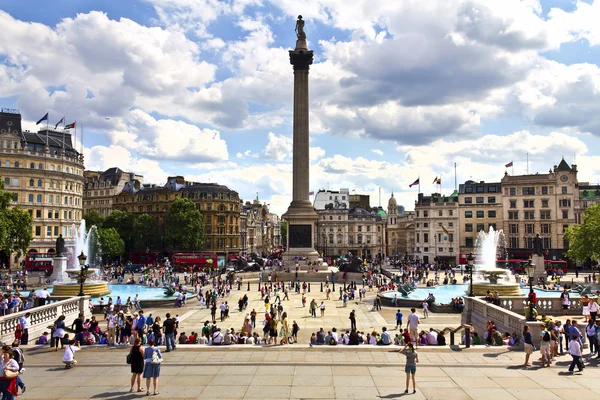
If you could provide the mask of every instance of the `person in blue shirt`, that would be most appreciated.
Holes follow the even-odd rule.
[[[134,328],[137,328],[138,336],[138,337],[143,338],[146,325],[147,319],[143,314],[143,310],[139,310],[139,317],[137,322],[137,326]]]
[[[526,367],[532,365],[529,361],[531,355],[533,351],[533,343],[532,339],[533,339],[532,335],[530,331],[530,327],[527,325],[525,325],[523,330],[524,344],[524,351],[526,355],[524,366]]]
[[[400,310],[399,308],[396,314],[396,329],[398,329],[399,325],[401,328],[403,320],[403,315]]]

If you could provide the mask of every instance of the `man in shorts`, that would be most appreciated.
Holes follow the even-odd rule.
[[[411,313],[407,318],[407,327],[409,328],[409,332],[411,339],[415,344],[415,347],[419,346],[418,345],[418,327],[420,323],[419,317],[416,313],[415,307],[411,308]]]

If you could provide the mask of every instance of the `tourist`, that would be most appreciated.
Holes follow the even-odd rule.
[[[426,335],[427,341],[427,345],[438,345],[438,336],[437,332],[435,332],[433,328],[430,328],[429,332]]]
[[[402,325],[403,314],[402,313],[400,310],[401,309],[398,309],[396,315],[396,329],[401,329]]]
[[[145,388],[141,388],[141,376],[144,370],[144,351],[141,346],[142,342],[140,338],[136,338],[128,356],[128,363],[130,364],[132,376],[131,377],[131,385],[130,392],[134,392],[134,385],[137,381],[137,392],[143,392]]]
[[[408,393],[410,380],[412,375],[413,390],[413,394],[416,393],[416,363],[419,363],[418,355],[412,343],[407,343],[400,351],[400,353],[405,355],[406,357],[405,374],[406,372],[406,388],[404,392],[406,394]]]
[[[326,333],[325,333],[323,328],[321,327],[319,331],[316,335],[316,344],[319,345],[325,345],[326,343]]]
[[[158,395],[158,379],[160,375],[160,365],[162,362],[162,355],[159,348],[154,346],[154,342],[149,340],[148,346],[144,351],[144,358],[145,362],[143,376],[146,380],[146,384],[147,390],[146,395],[150,395],[150,380],[152,377],[153,383],[154,395]],[[167,319],[169,318],[167,315]]]
[[[589,308],[590,316],[591,320],[595,323],[598,313],[599,306],[597,302],[598,298],[594,299],[592,297],[589,302]]]
[[[524,345],[524,351],[526,356],[525,359],[524,366],[527,367],[532,365],[529,361],[531,355],[533,351],[533,340],[532,335],[530,331],[530,327],[526,324],[523,329]]]
[[[427,318],[428,316],[428,309],[429,305],[426,300],[422,303],[423,313],[424,317],[422,318]]]
[[[567,315],[569,307],[570,307],[570,302],[568,290],[565,287],[562,294],[560,296],[562,307],[562,313],[563,315]]]
[[[323,301],[322,301],[319,307],[320,309],[320,316],[323,318],[325,314],[325,305]]]
[[[24,345],[28,345],[29,331],[29,318],[31,314],[27,312],[19,318],[19,324],[18,326],[22,333],[22,335],[20,343]]]
[[[551,355],[550,344],[551,336],[548,331],[543,331],[543,335],[540,342],[541,363],[542,369],[545,365],[550,368],[551,360]]]
[[[25,358],[22,350],[19,346],[19,342],[13,342],[12,347],[5,346],[8,350],[12,351],[14,360],[18,363],[20,373],[24,373],[24,362]],[[17,386],[22,389],[22,393],[25,393],[26,389],[26,386],[21,379],[19,374],[16,378],[17,382]]]
[[[65,369],[70,369],[74,367],[77,363],[74,357],[75,352],[80,350],[80,344],[74,340],[68,340],[69,339],[68,335],[65,335],[65,340],[67,340],[68,344],[65,348],[65,350],[62,361],[65,365]]]
[[[407,326],[409,329],[410,336],[414,343],[417,348],[419,346],[415,343],[417,343],[418,337],[418,327],[420,323],[419,317],[416,313],[415,307],[411,308],[411,313],[407,318]]]
[[[315,299],[312,299],[312,300],[309,306],[310,315],[313,317],[316,317],[316,312],[317,304]]]
[[[270,344],[274,343],[277,344],[278,328],[278,322],[276,319],[274,314],[272,314],[269,323],[269,336],[268,343],[266,344]]]
[[[592,356],[598,351],[598,347],[596,333],[596,325],[594,321],[595,320],[590,319],[587,326],[586,327],[586,333],[589,345],[590,353],[591,357]]]
[[[9,346],[3,346],[2,351],[1,368],[3,377],[0,381],[0,392],[2,395],[2,399],[12,400],[16,396],[18,395],[17,382],[19,367],[18,363],[14,359],[13,353]]]
[[[166,347],[166,352],[170,352],[172,350],[176,350],[175,341],[174,334],[175,336],[175,329],[177,328],[177,324],[175,320],[171,318],[170,313],[166,313],[166,318],[163,324],[162,329],[165,337]]]
[[[377,341],[377,345],[389,345],[392,343],[391,338],[388,332],[387,333],[387,329],[384,325],[384,327],[382,327],[382,333],[378,342]]]
[[[579,342],[579,335],[574,333],[572,340],[569,344],[569,352],[572,357],[572,361],[569,367],[568,371],[572,373],[576,365],[580,373],[583,371],[584,365],[581,359],[582,355],[582,351],[581,346]]]
[[[58,347],[59,343],[61,345],[61,349],[64,349],[63,339],[65,336],[65,330],[66,326],[64,321],[66,317],[63,315],[61,315],[54,324],[54,331],[53,335],[52,335],[55,340],[55,351],[58,351]]]
[[[221,332],[221,328],[217,328],[214,333],[213,331],[212,338],[212,345],[222,345],[224,341],[224,337]]]
[[[296,320],[293,320],[292,329],[291,335],[292,343],[294,343],[298,341],[297,335],[300,329],[298,324],[297,324]]]
[[[282,316],[281,317],[281,333],[280,331],[281,339],[280,343],[281,345],[285,344],[289,344],[290,329],[289,328],[287,317],[287,312],[283,312]]]

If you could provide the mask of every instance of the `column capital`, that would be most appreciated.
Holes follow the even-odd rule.
[[[295,71],[302,70],[308,71],[310,66],[313,61],[313,51],[311,50],[303,51],[305,50],[290,50],[289,52],[290,60],[290,64],[292,64]]]

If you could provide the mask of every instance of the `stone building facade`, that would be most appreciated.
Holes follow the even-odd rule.
[[[112,213],[114,197],[122,191],[126,183],[136,180],[143,184],[143,176],[130,172],[126,172],[117,167],[113,167],[103,171],[84,171],[84,177],[85,181],[84,186],[83,211],[84,215],[91,211],[97,211],[102,217],[107,217]]]
[[[506,173],[502,180],[503,204],[503,226],[507,244],[508,258],[523,258],[532,254],[534,237],[538,232],[543,240],[543,247],[549,259],[564,259],[565,246],[564,237],[565,229],[570,225],[577,223],[576,214],[576,207],[580,193],[578,186],[576,165],[569,166],[567,162],[563,159],[558,166],[554,166],[547,174],[542,174],[511,176]]]
[[[167,183],[163,186],[151,185],[142,185],[137,181],[128,182],[114,200],[114,209],[139,214],[146,213],[157,218],[159,230],[164,231],[164,221],[169,205],[178,197],[190,199],[202,214],[206,238],[204,249],[197,249],[216,253],[223,256],[229,255],[233,256],[240,253],[240,199],[237,192],[225,186],[214,183],[205,183],[187,182],[182,176],[168,177]]]
[[[415,245],[414,258],[425,263],[432,263],[436,262],[448,264],[456,264],[460,241],[458,222],[459,224],[458,211],[458,192],[456,191],[447,196],[435,193],[427,197],[419,192],[418,199],[415,203]]]
[[[73,226],[79,226],[82,216],[84,181],[83,172],[84,168],[83,155],[74,148],[71,133],[67,131],[60,131],[44,128],[37,132],[22,131],[21,116],[16,110],[3,110],[0,114],[0,174],[7,190],[14,195],[13,205],[17,205],[29,212],[33,219],[32,226],[33,240],[28,251],[43,253],[54,253],[56,240],[60,234],[66,239],[67,247],[74,234]],[[21,260],[14,255],[0,254],[0,262],[6,265],[17,266]]]

